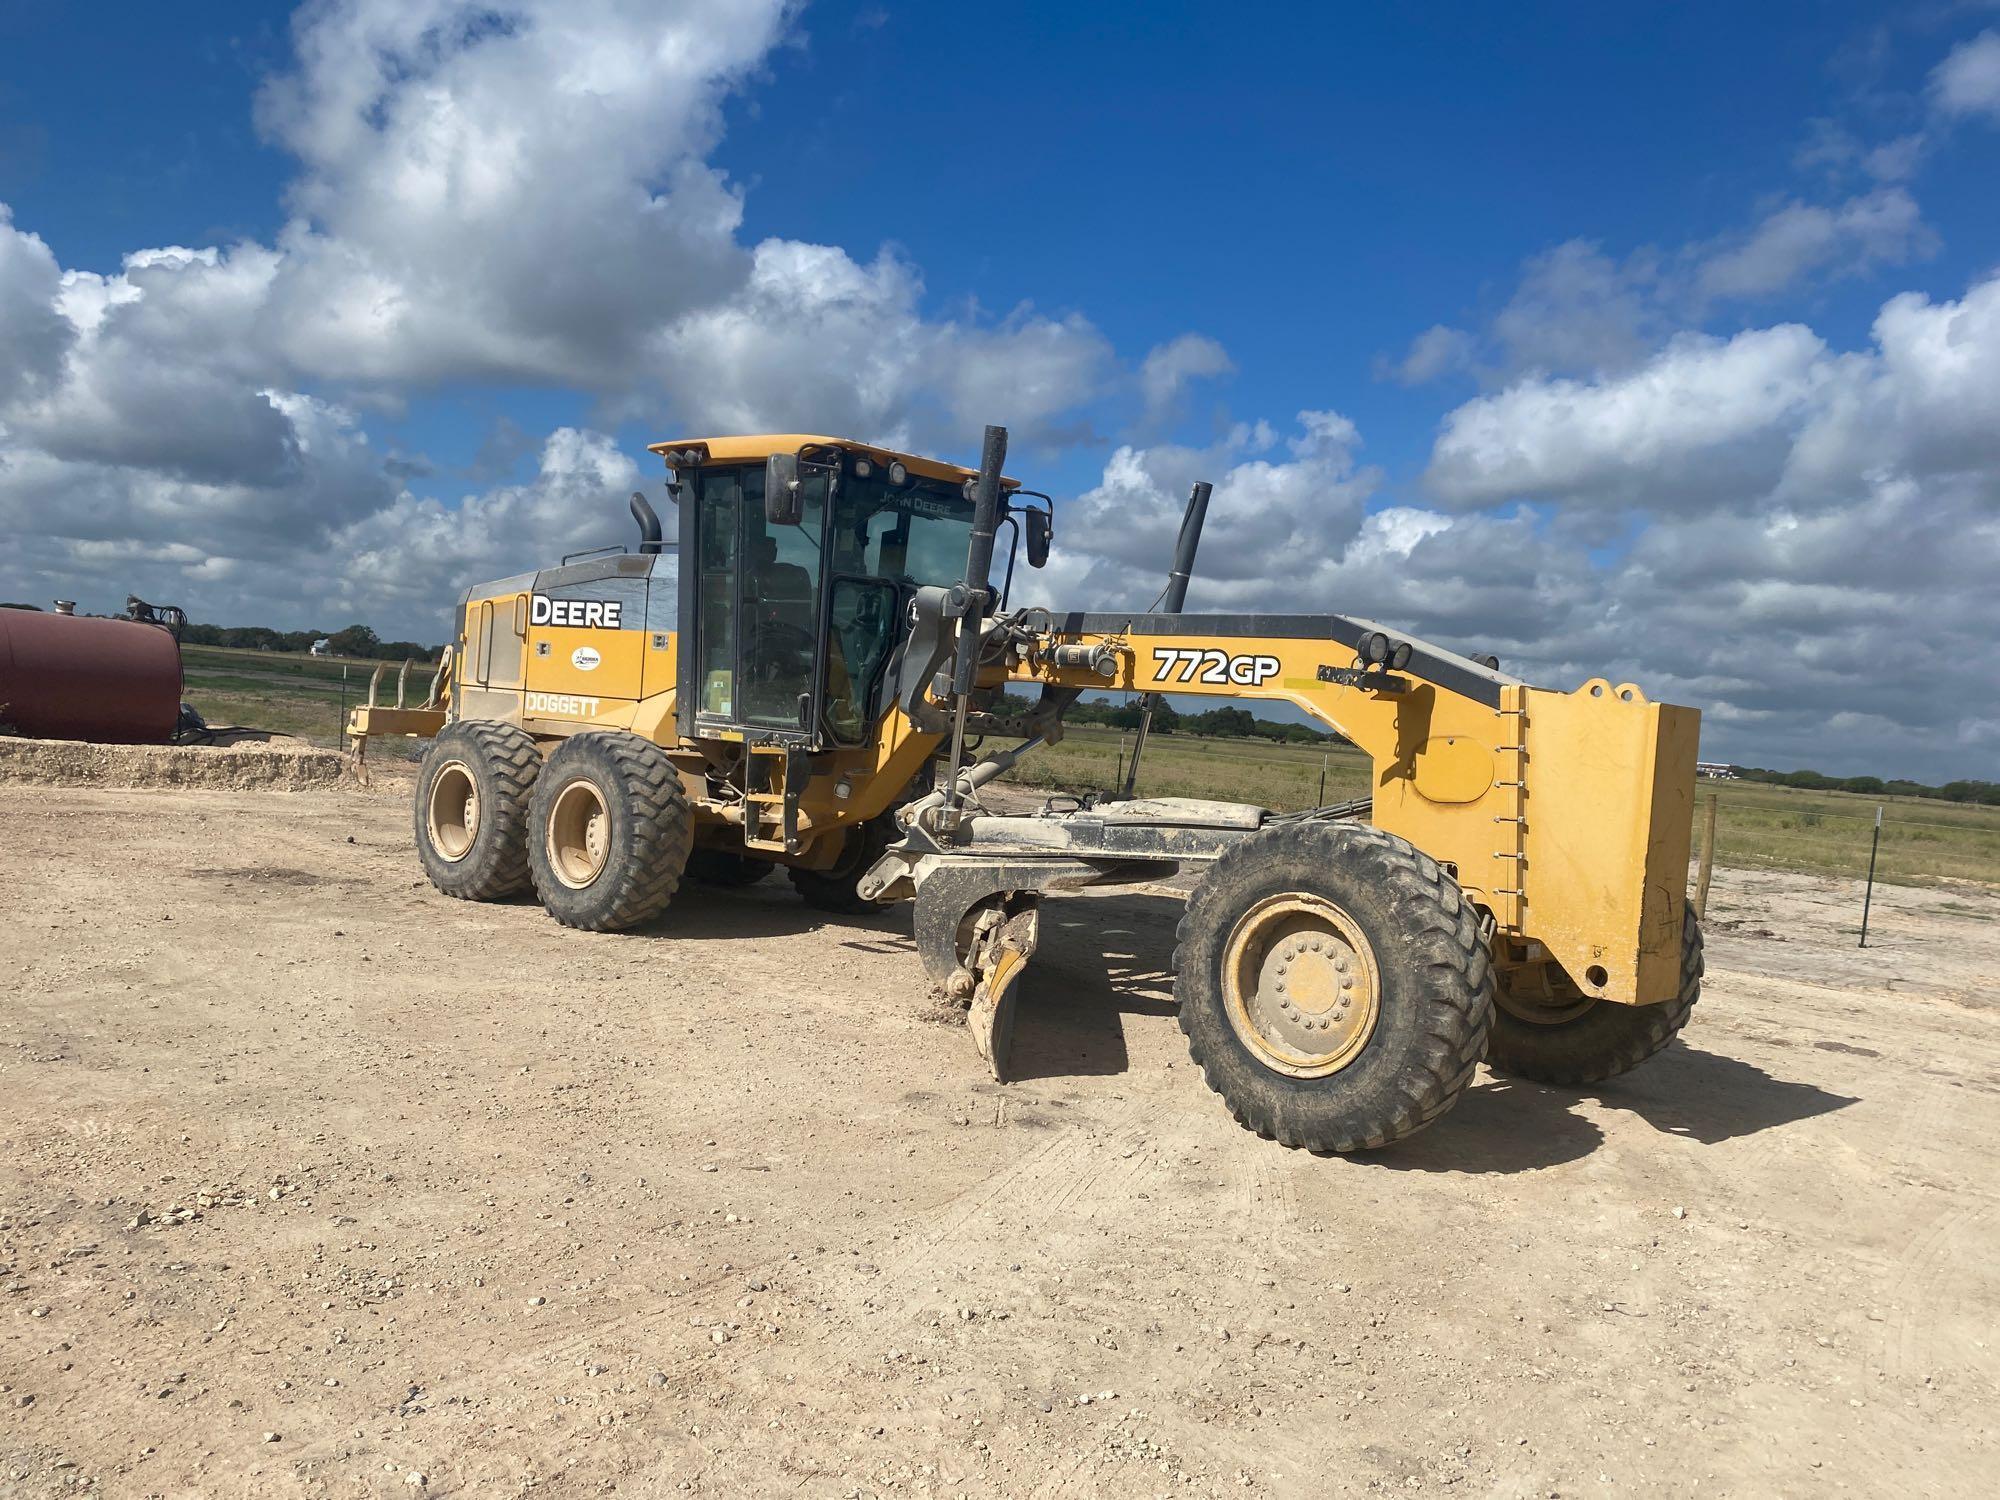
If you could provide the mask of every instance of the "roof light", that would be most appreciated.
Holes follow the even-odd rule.
[[[908,483],[909,475],[906,467],[901,461],[891,461],[887,472],[890,483],[898,487],[902,487]]]

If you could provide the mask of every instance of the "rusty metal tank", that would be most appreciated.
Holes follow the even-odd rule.
[[[183,683],[180,647],[173,634],[160,625],[0,608],[0,724],[24,736],[132,744],[167,742],[177,730]]]

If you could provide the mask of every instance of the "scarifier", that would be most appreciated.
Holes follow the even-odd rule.
[[[671,544],[643,495],[631,499],[642,539],[468,589],[452,648],[422,707],[364,705],[349,722],[358,753],[372,734],[431,736],[414,800],[415,842],[430,880],[448,895],[489,901],[531,887],[558,922],[597,932],[637,927],[666,909],[682,879],[743,887],[782,867],[806,902],[846,914],[913,899],[916,942],[929,977],[966,1006],[973,1039],[997,1079],[1006,1078],[1016,999],[1045,895],[1198,874],[1172,963],[1181,1024],[1196,1062],[1242,1124],[1289,1145],[1334,1153],[1381,1146],[1416,1132],[1452,1107],[1478,1064],[1553,1083],[1594,1082],[1633,1067],[1673,1040],[1699,994],[1702,937],[1684,896],[1699,715],[1601,678],[1558,692],[1366,619],[1330,614],[1186,614],[1182,608],[1211,491],[1194,486],[1159,611],[1062,612],[1011,605],[1017,554],[1042,567],[1054,532],[1054,502],[1002,475],[1007,433],[990,427],[976,470],[834,437],[767,434],[658,443],[681,524]],[[1218,801],[1130,796],[1107,797],[1053,800],[1034,815],[994,815],[979,793],[1027,753],[1061,738],[1066,708],[1091,689],[1225,698],[1287,703],[1345,735],[1372,760],[1370,797],[1292,814]],[[1039,690],[1024,723],[995,712],[1009,682]],[[967,744],[1012,724],[1021,742],[969,761]]]

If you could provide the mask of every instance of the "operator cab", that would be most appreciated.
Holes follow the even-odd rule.
[[[845,440],[790,435],[653,444],[676,475],[681,523],[678,688],[680,734],[688,739],[729,731],[749,741],[814,750],[867,744],[884,714],[892,656],[906,632],[911,602],[920,586],[951,586],[964,575],[973,516],[969,469]],[[1027,504],[1014,481],[1004,481],[1012,534],[1004,580],[1011,582],[1015,550],[1025,533],[1032,564],[1046,561],[1050,511]]]

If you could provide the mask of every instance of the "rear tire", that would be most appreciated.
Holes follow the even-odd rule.
[[[705,885],[725,889],[745,888],[764,880],[776,867],[773,863],[744,854],[698,846],[691,851],[685,870],[686,877]]]
[[[417,780],[414,802],[415,843],[426,874],[438,891],[461,900],[491,901],[525,890],[531,884],[526,835],[531,795],[543,761],[533,739],[518,727],[490,720],[461,720],[443,729],[426,754]]]
[[[1494,1071],[1556,1085],[1572,1086],[1598,1083],[1628,1071],[1665,1049],[1684,1027],[1699,997],[1704,968],[1703,941],[1699,923],[1690,905],[1684,913],[1680,987],[1673,1000],[1643,1005],[1625,1005],[1603,1000],[1592,1001],[1580,1012],[1552,1022],[1535,1021],[1532,1005],[1505,1001],[1497,1008],[1488,1043],[1487,1062]]]
[[[1287,823],[1242,841],[1216,861],[1189,901],[1174,962],[1180,1022],[1194,1060],[1241,1124],[1283,1144],[1329,1154],[1379,1147],[1417,1132],[1447,1112],[1468,1084],[1484,1048],[1493,1008],[1493,973],[1478,914],[1440,865],[1403,840],[1361,823]]]
[[[593,931],[626,930],[654,917],[669,904],[687,863],[692,839],[692,813],[675,767],[659,746],[625,731],[581,733],[563,742],[549,757],[537,781],[530,811],[528,853],[535,888],[547,912],[563,925]]]
[[[860,879],[879,859],[884,851],[900,834],[891,814],[882,814],[847,831],[839,859],[831,869],[814,871],[792,866],[787,875],[802,899],[811,907],[834,914],[861,915],[879,911],[894,903],[863,898],[855,890]]]

